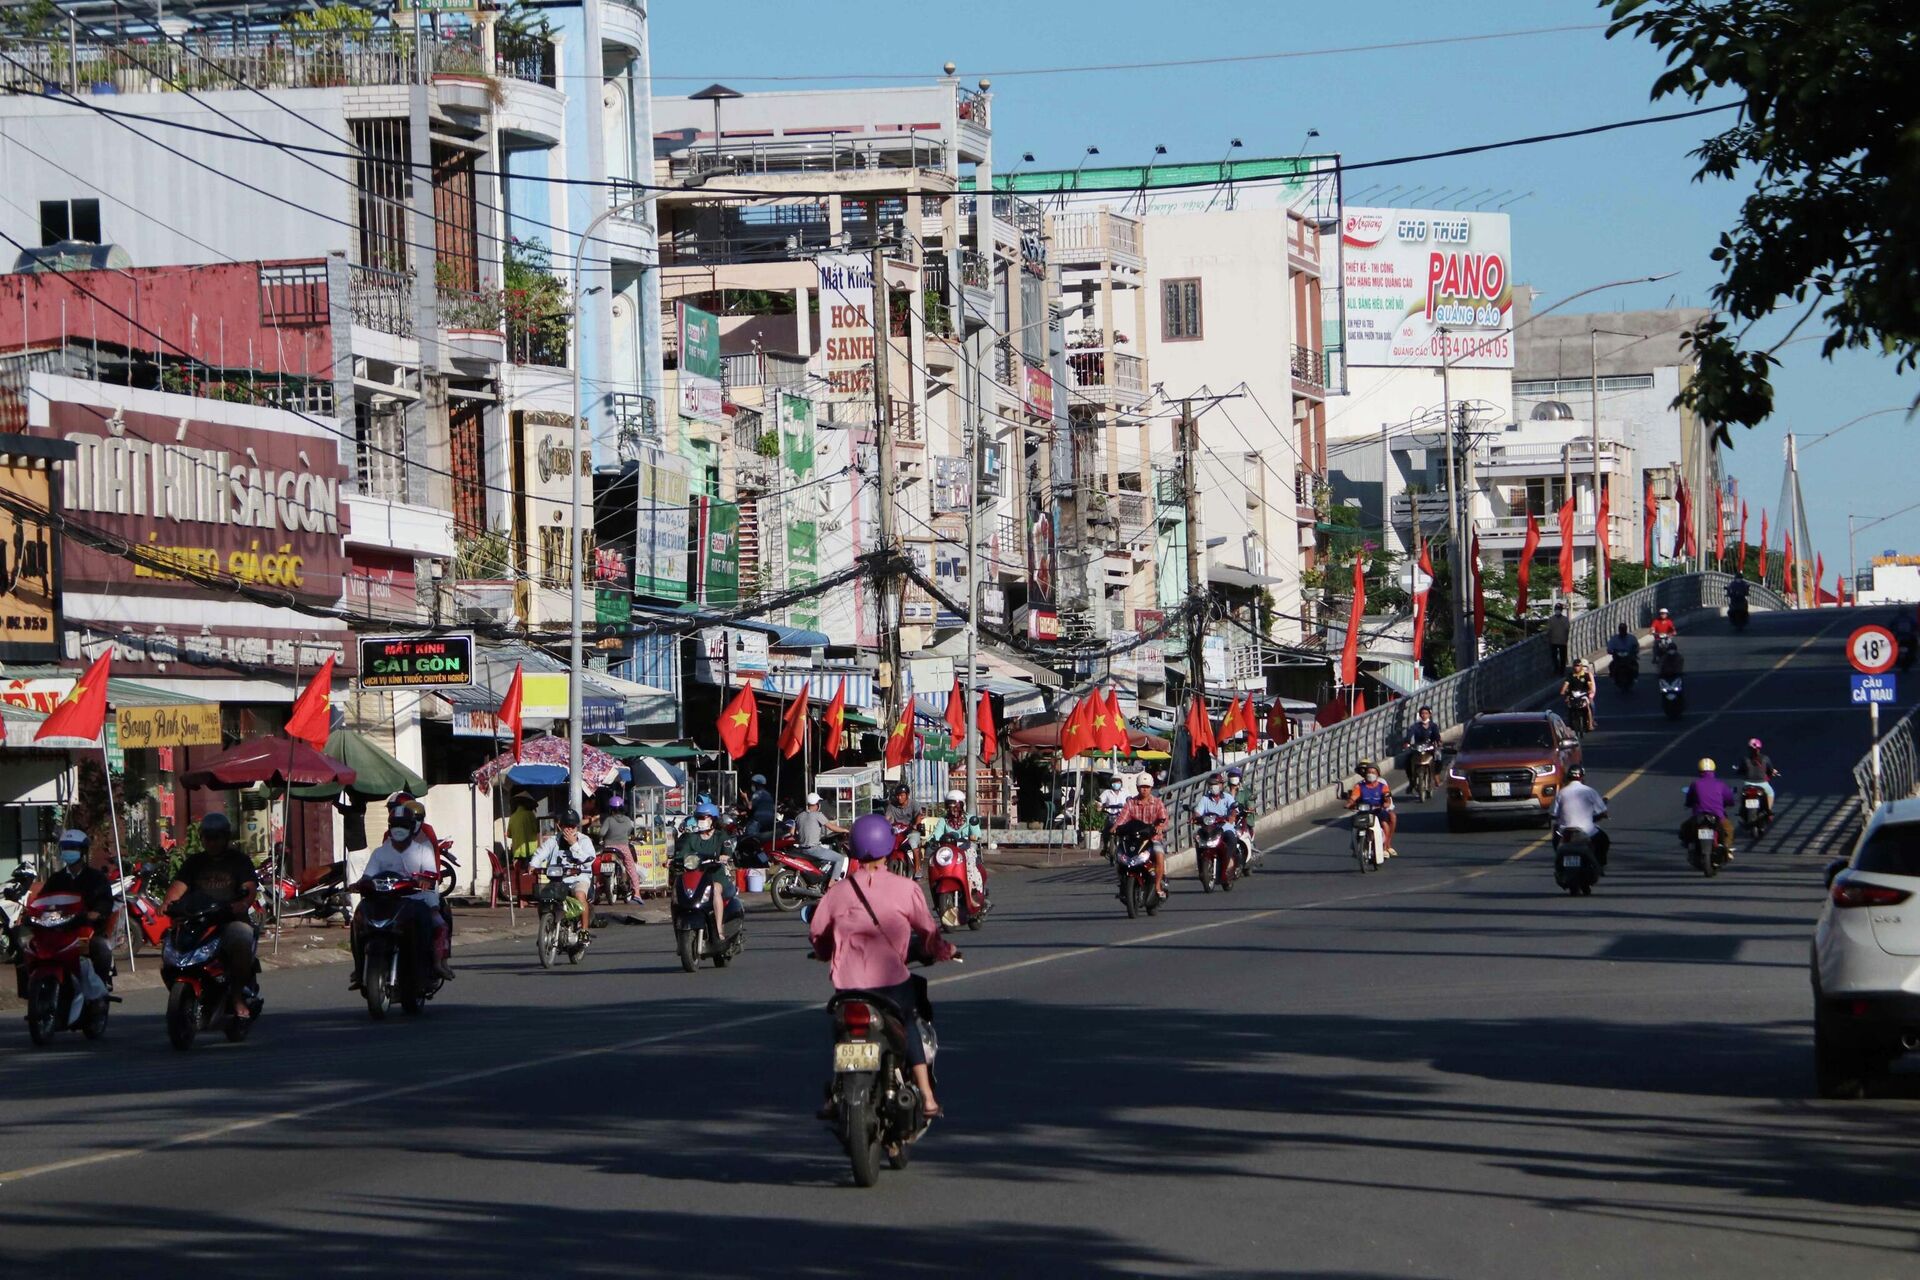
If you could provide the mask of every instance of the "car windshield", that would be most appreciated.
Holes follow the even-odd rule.
[[[1920,823],[1889,823],[1876,829],[1861,848],[1854,861],[1854,868],[1861,871],[1920,878]]]
[[[1542,721],[1475,722],[1468,726],[1463,737],[1462,750],[1467,752],[1485,751],[1547,750],[1552,744],[1547,724]]]

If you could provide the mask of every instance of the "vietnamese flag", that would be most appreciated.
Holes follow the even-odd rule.
[[[826,733],[823,752],[836,760],[844,738],[846,705],[846,685],[843,677],[825,713],[823,721]]]
[[[1347,629],[1340,658],[1339,677],[1341,685],[1350,687],[1357,683],[1358,651],[1361,625],[1365,604],[1365,565],[1363,557],[1356,555],[1354,564],[1352,594]]]
[[[997,736],[990,694],[984,688],[980,693],[976,716],[976,726],[979,734],[980,750],[980,757],[983,763],[991,764],[998,752]]]
[[[801,690],[783,715],[782,729],[778,745],[782,758],[790,758],[799,754],[805,748],[810,702],[810,680],[804,681]]]
[[[1822,554],[1816,553],[1816,560],[1814,578],[1815,603],[1817,604],[1820,585],[1824,578],[1824,562]]]
[[[955,751],[964,750],[966,731],[965,697],[959,680],[956,676],[945,710],[944,720],[949,730],[950,741]]]
[[[1655,534],[1658,516],[1659,499],[1655,491],[1651,475],[1646,481],[1643,497],[1643,570],[1649,572],[1654,552]]]
[[[1107,689],[1105,707],[1108,718],[1108,733],[1105,741],[1100,744],[1102,748],[1119,753],[1127,753],[1131,748],[1130,734],[1118,701],[1117,688],[1111,687]]]
[[[717,725],[720,742],[731,758],[738,759],[759,742],[759,727],[757,705],[753,689],[749,686],[742,686],[736,695],[724,708]]]
[[[1528,610],[1530,577],[1534,558],[1541,541],[1541,532],[1534,512],[1528,511],[1525,537],[1517,569],[1517,590],[1516,617],[1523,620]]]
[[[1474,631],[1476,638],[1485,634],[1486,609],[1483,569],[1477,531],[1471,537],[1471,560],[1470,567],[1472,578],[1474,597]]]
[[[523,730],[523,710],[524,700],[522,664],[517,664],[507,692],[496,713],[496,723],[510,727],[513,737],[513,754],[516,762],[521,759]]]
[[[902,767],[913,761],[917,748],[917,740],[913,726],[914,713],[912,695],[908,694],[903,704],[900,717],[888,739],[885,755],[885,764],[887,768]]]
[[[1601,581],[1610,581],[1610,482],[1603,479],[1598,500],[1595,536],[1595,550],[1598,574]]]
[[[1575,500],[1570,494],[1558,511],[1558,525],[1561,542],[1558,563],[1560,590],[1563,595],[1571,594],[1573,585],[1574,559],[1574,543],[1573,534],[1575,518]]]
[[[1211,721],[1206,710],[1203,697],[1196,693],[1191,700],[1186,718],[1190,754],[1196,754],[1203,749],[1212,752],[1217,752],[1219,745],[1215,737]]]
[[[1740,505],[1737,563],[1736,572],[1744,576],[1748,551],[1747,544],[1747,533],[1748,507],[1743,499]]]
[[[1677,507],[1677,525],[1673,555],[1677,558],[1692,557],[1697,547],[1693,523],[1693,512],[1691,492],[1683,477],[1679,482],[1676,495]]]
[[[1758,560],[1758,577],[1763,583],[1766,579],[1768,574],[1768,512],[1763,507],[1761,526]]]
[[[285,728],[288,737],[306,742],[317,751],[324,752],[331,730],[330,694],[336,658],[329,656],[292,705]]]
[[[1222,718],[1215,735],[1218,743],[1224,744],[1246,731],[1248,727],[1242,723],[1242,704],[1236,696],[1230,703]]]
[[[1785,536],[1783,550],[1783,586],[1789,595],[1790,603],[1798,604],[1798,594],[1794,581],[1796,567],[1792,531],[1790,527]]]
[[[1414,594],[1412,655],[1417,668],[1422,662],[1424,634],[1429,596],[1429,588],[1423,588]],[[1433,572],[1433,567],[1427,545],[1423,539],[1419,542],[1417,563],[1419,572],[1425,574],[1430,585]]]
[[[1283,700],[1276,698],[1269,712],[1267,727],[1267,739],[1270,745],[1281,745],[1289,741],[1292,735],[1291,724]]]
[[[89,667],[36,730],[33,742],[56,737],[95,745],[100,739],[105,722],[112,651],[109,646]]]
[[[1060,754],[1062,759],[1073,759],[1097,748],[1097,736],[1095,732],[1094,719],[1093,694],[1077,702],[1064,721],[1060,736]]]

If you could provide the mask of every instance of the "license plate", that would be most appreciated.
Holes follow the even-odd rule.
[[[1745,801],[1745,807],[1750,810],[1758,810],[1760,807],[1760,802],[1758,798],[1750,798]]]
[[[1562,855],[1561,864],[1563,868],[1572,869],[1581,869],[1584,864],[1583,858],[1577,854]]]
[[[1512,793],[1512,784],[1504,781],[1496,781],[1489,784],[1490,794],[1495,797],[1509,797]]]
[[[881,1057],[881,1046],[877,1043],[865,1042],[836,1043],[834,1067],[835,1072],[874,1071],[879,1069]]]

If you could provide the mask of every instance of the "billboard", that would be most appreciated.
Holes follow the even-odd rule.
[[[688,465],[684,458],[656,447],[645,447],[635,465],[635,539],[632,568],[635,591],[649,595],[683,600],[688,598],[691,523]]]
[[[1351,367],[1403,367],[1511,369],[1515,361],[1511,331],[1513,288],[1510,217],[1499,213],[1353,207],[1344,211],[1342,223],[1346,363]]]
[[[678,380],[681,417],[711,423],[724,423],[720,338],[717,319],[714,315],[681,303],[679,320],[680,342]]]
[[[875,358],[873,265],[870,255],[857,254],[824,254],[816,259],[822,355],[833,397],[872,396]]]
[[[51,662],[60,659],[62,637],[59,588],[58,542],[49,524],[59,516],[59,477],[53,456],[31,456],[30,453],[71,455],[42,441],[12,437],[19,452],[0,444],[0,491],[20,501],[20,509],[0,505],[0,661]]]

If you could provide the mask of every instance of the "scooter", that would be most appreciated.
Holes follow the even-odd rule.
[[[1629,692],[1637,680],[1638,672],[1638,657],[1636,653],[1615,655],[1610,662],[1610,675],[1617,689],[1623,693]]]
[[[1155,886],[1151,847],[1153,828],[1144,822],[1128,822],[1115,831],[1115,864],[1119,871],[1120,895],[1129,918],[1135,918],[1144,911],[1149,917],[1156,913],[1162,903]]]
[[[908,1061],[906,1019],[917,1020],[931,1078],[937,1083],[935,1068],[938,1046],[924,981],[916,981],[915,1008],[905,1009],[870,991],[838,992],[827,1005],[834,1031],[832,1075],[828,1087],[827,1121],[849,1155],[856,1185],[867,1188],[878,1182],[883,1154],[892,1170],[906,1169],[914,1142],[925,1133],[930,1123]],[[908,958],[924,965],[932,963],[913,939]],[[962,959],[956,950],[951,959]]]
[[[1663,713],[1670,719],[1679,719],[1685,712],[1686,705],[1682,677],[1660,678],[1660,690]]]
[[[1231,846],[1226,840],[1224,819],[1219,814],[1209,814],[1202,818],[1195,834],[1195,853],[1198,876],[1204,891],[1211,892],[1216,884],[1224,891],[1230,891],[1234,880],[1236,860]]]
[[[414,927],[434,927],[406,909],[414,894],[438,882],[432,878],[384,874],[365,881],[358,924],[366,930],[363,954],[362,987],[371,1019],[382,1021],[396,998],[406,1014],[417,1015],[444,983],[430,967],[421,973],[416,942],[409,932]]]
[[[435,885],[436,891],[444,897],[452,895],[457,888],[460,863],[453,851],[453,841],[449,838],[444,838],[437,841],[435,847],[438,872]]]
[[[1601,868],[1587,833],[1573,828],[1559,828],[1554,833],[1554,877],[1556,885],[1572,896],[1590,895],[1601,874]]]
[[[886,860],[887,870],[911,879],[917,879],[919,872],[919,853],[912,843],[912,827],[895,824],[895,847]]]
[[[264,1005],[258,993],[245,996],[230,983],[220,954],[221,932],[233,916],[231,907],[201,893],[190,893],[177,900],[168,914],[172,925],[163,942],[161,977],[168,990],[166,1029],[170,1043],[179,1051],[189,1050],[199,1032],[219,1026],[229,1043],[245,1040]],[[239,1018],[234,1003],[245,998],[252,1016]]]
[[[114,897],[123,904],[139,937],[144,939],[150,947],[162,948],[172,926],[172,918],[151,896],[149,887],[159,870],[155,864],[145,863],[136,867],[134,873],[114,882]]]
[[[1718,822],[1711,815],[1697,814],[1691,823],[1689,829],[1688,858],[1690,864],[1708,878],[1715,877],[1728,858],[1728,845],[1721,832]]]
[[[1378,870],[1386,859],[1384,825],[1378,813],[1368,807],[1355,810],[1351,832],[1351,850],[1363,874]]]
[[[1742,788],[1740,801],[1742,824],[1749,841],[1757,841],[1771,824],[1772,818],[1766,803],[1766,794],[1762,787],[1753,783],[1748,783]]]
[[[831,885],[832,867],[796,849],[775,849],[771,857],[766,884],[770,902],[780,912],[791,912],[811,901],[818,901]]]
[[[46,1046],[60,1030],[79,1030],[88,1040],[97,1040],[105,1033],[112,996],[101,976],[95,972],[90,957],[94,927],[84,920],[84,904],[77,893],[42,894],[27,901],[25,915],[30,932],[19,967],[21,993],[26,1002],[26,1020],[30,1037],[35,1045]]]
[[[13,964],[19,959],[19,950],[13,934],[25,917],[25,897],[36,876],[31,866],[22,861],[0,889],[0,964]]]
[[[694,973],[701,958],[710,959],[716,968],[725,968],[744,948],[744,910],[737,900],[724,907],[724,936],[717,935],[713,918],[713,898],[720,890],[720,878],[731,873],[724,858],[704,858],[695,851],[676,858],[671,914],[678,958],[684,971]]]
[[[972,931],[981,928],[991,903],[986,891],[984,878],[976,862],[972,842],[950,836],[937,843],[929,858],[928,874],[936,915],[943,927],[954,928],[963,923]]]
[[[1729,603],[1727,615],[1729,622],[1735,631],[1744,631],[1750,619],[1750,608],[1748,602],[1744,599],[1737,599]]]
[[[278,898],[279,918],[303,918],[309,916],[324,921],[339,915],[344,922],[351,914],[351,900],[345,888],[346,863],[336,862],[307,879],[304,884],[275,872],[265,863],[257,868],[259,888],[256,892],[256,908],[259,919],[266,920],[274,917],[274,898]]]
[[[1569,723],[1580,734],[1590,733],[1594,727],[1590,695],[1581,690],[1571,690],[1566,699]]]
[[[609,848],[602,848],[596,856],[592,870],[593,897],[595,901],[608,905],[624,904],[630,899],[635,891],[621,859]]]

